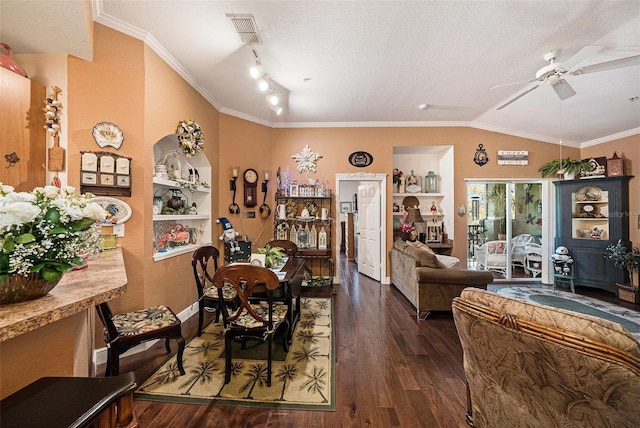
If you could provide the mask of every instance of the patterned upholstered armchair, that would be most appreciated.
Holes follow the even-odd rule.
[[[619,324],[591,316],[513,299],[479,289],[467,288],[453,302],[453,315],[463,349],[464,365],[468,388],[468,403],[467,422],[474,427],[540,427],[563,426],[598,427],[640,427],[640,342]]]
[[[491,271],[491,270],[500,272],[506,274],[507,244],[505,240],[495,240],[493,241],[488,241],[480,246],[475,246],[475,254],[478,267],[486,271]]]

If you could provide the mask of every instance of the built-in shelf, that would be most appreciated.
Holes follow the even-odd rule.
[[[181,188],[182,189],[191,184],[189,181],[183,180],[172,180],[155,177],[153,177],[153,183],[169,187]],[[210,187],[197,186],[195,191],[201,192],[205,192],[207,193],[211,191]]]
[[[154,249],[153,260],[158,261],[191,252],[204,245],[210,245],[212,237],[211,201],[212,193],[210,187],[187,180],[192,178],[192,169],[195,169],[197,183],[210,183],[212,173],[210,164],[205,155],[201,153],[188,159],[175,149],[178,145],[176,134],[169,134],[155,144],[153,149],[155,165],[161,162],[166,162],[166,168],[171,179],[155,176],[153,178],[154,213],[152,217],[154,228]],[[172,247],[168,244],[166,249],[161,249],[165,244],[165,240],[176,230],[183,230],[189,228],[189,244]],[[168,201],[176,197],[183,201],[183,206],[177,211],[181,214],[160,214],[167,206]],[[187,214],[194,208],[198,214]],[[157,207],[159,201],[161,208]]]
[[[154,261],[158,261],[177,256],[183,254],[191,252],[203,246],[207,245],[211,245],[211,242],[203,242],[205,243],[190,244],[172,248],[173,249],[161,250],[157,251],[153,256]]]

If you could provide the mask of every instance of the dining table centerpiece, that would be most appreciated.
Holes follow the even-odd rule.
[[[106,219],[106,211],[97,203],[91,201],[92,194],[79,194],[71,185],[60,188],[53,186],[36,187],[32,192],[15,192],[13,187],[0,182],[0,304],[21,302],[44,296],[56,286],[64,274],[85,263],[86,257],[101,251],[99,226],[96,221]]]

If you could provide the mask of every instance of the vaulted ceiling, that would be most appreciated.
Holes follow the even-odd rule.
[[[0,41],[9,44],[17,54],[64,52],[90,60],[92,55],[90,19],[146,41],[149,45],[222,112],[275,127],[382,126],[468,126],[580,147],[640,133],[640,62],[621,68],[579,75],[568,73],[561,76],[577,94],[561,101],[551,85],[534,80],[537,71],[549,63],[542,57],[552,50],[560,50],[556,61],[566,62],[587,45],[602,48],[582,59],[573,69],[597,63],[640,55],[640,1],[183,1],[143,0],[129,1],[97,0],[90,1],[0,0]],[[247,70],[256,62],[256,54],[285,105],[282,115],[274,115]],[[227,14],[252,14],[262,43],[248,44],[242,43]],[[496,108],[536,85],[540,86],[502,109]]]

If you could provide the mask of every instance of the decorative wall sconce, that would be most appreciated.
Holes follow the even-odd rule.
[[[232,179],[230,179],[230,189],[233,193],[232,202],[229,206],[229,212],[232,214],[240,214],[240,209],[239,205],[235,203],[236,191],[237,187],[236,184],[239,174],[240,166],[231,166],[232,174]]]
[[[267,186],[271,175],[271,171],[266,170],[263,172],[264,176],[264,180],[261,185],[261,189],[263,193],[263,202],[259,209],[260,214],[261,218],[265,219],[269,217],[271,213],[271,210],[268,204],[266,204]]]

